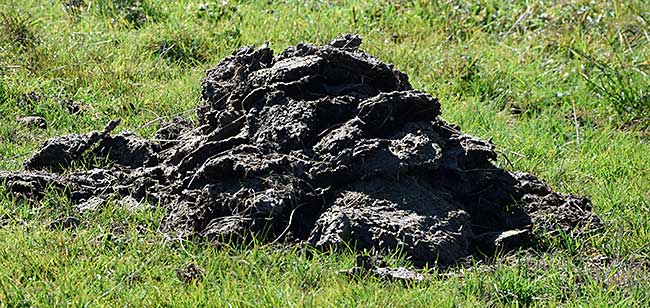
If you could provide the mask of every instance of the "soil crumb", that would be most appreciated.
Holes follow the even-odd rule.
[[[448,265],[470,255],[483,255],[535,245],[537,236],[565,232],[587,232],[600,228],[601,223],[587,198],[555,192],[533,175],[495,167],[495,146],[490,142],[464,134],[459,127],[440,118],[440,102],[432,95],[413,89],[406,74],[360,50],[361,37],[346,34],[323,46],[299,44],[276,54],[268,46],[239,48],[207,72],[202,81],[201,99],[197,110],[198,124],[179,118],[162,124],[156,138],[149,141],[129,132],[110,135],[117,123],[110,122],[103,131],[49,139],[25,164],[27,172],[0,172],[0,179],[15,195],[38,201],[46,187],[63,191],[82,209],[97,208],[100,200],[129,198],[134,203],[160,204],[168,211],[162,223],[162,231],[181,238],[206,238],[214,242],[249,240],[253,236],[267,242],[304,243],[325,250],[357,249],[389,254],[399,249],[416,265]],[[74,161],[93,155],[115,162],[111,168],[68,173],[63,173]]]
[[[373,276],[379,279],[387,282],[416,283],[424,281],[428,278],[426,274],[420,273],[414,270],[403,267],[388,267],[381,257],[364,255],[358,255],[356,259],[356,266],[348,270],[343,271],[341,272],[351,278],[363,278],[367,276]]]
[[[182,267],[176,270],[177,276],[180,280],[186,283],[191,283],[191,282],[200,280],[204,278],[206,274],[204,269],[197,264],[192,262],[186,264]]]
[[[47,127],[47,123],[45,119],[45,118],[38,116],[26,116],[17,119],[18,122],[23,125],[29,127],[44,129],[48,128]]]

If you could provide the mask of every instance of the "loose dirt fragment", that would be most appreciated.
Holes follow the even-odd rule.
[[[26,160],[25,164],[25,168],[29,170],[44,170],[61,171],[65,168],[70,166],[72,162],[80,159],[84,153],[94,145],[105,138],[121,121],[118,119],[108,123],[104,130],[100,132],[95,131],[84,135],[79,135],[73,134],[48,140],[43,144],[38,152]]]
[[[176,270],[177,275],[179,279],[186,283],[190,283],[194,281],[201,280],[205,275],[205,270],[196,263],[191,262],[186,264],[182,267]]]
[[[404,73],[360,50],[361,38],[347,34],[323,46],[297,44],[276,55],[268,46],[239,48],[207,73],[202,81],[201,100],[197,110],[198,124],[179,119],[163,124],[153,140],[146,140],[126,131],[114,136],[108,135],[117,123],[111,122],[103,132],[66,136],[47,140],[39,152],[25,162],[26,169],[60,172],[84,154],[101,156],[115,163],[111,169],[98,169],[66,175],[44,172],[0,172],[0,178],[13,193],[37,200],[46,188],[64,191],[82,209],[93,209],[102,200],[129,200],[123,204],[160,204],[168,210],[161,227],[168,234],[184,238],[203,237],[215,242],[245,241],[253,237],[270,242],[308,243],[321,249],[366,249],[385,254],[401,251],[416,265],[448,265],[473,254],[482,255],[535,245],[535,235],[553,236],[559,229],[569,233],[593,231],[601,225],[588,199],[554,192],[533,175],[507,171],[493,165],[496,155],[493,143],[463,134],[460,128],[441,119],[439,101],[431,95],[413,89]],[[375,270],[382,275],[397,277],[404,276],[401,270]]]
[[[38,104],[43,98],[41,95],[34,91],[30,91],[32,92],[23,93],[20,97],[18,101],[18,105],[24,108],[29,108],[34,106],[32,105]]]
[[[362,255],[358,255],[356,259],[356,266],[348,270],[343,271],[341,272],[353,278],[362,278],[369,275],[373,276],[385,281],[390,282],[415,283],[423,281],[427,278],[427,276],[416,271],[402,267],[388,267],[381,257]]]
[[[65,107],[69,114],[73,115],[81,112],[82,104],[79,102],[73,100],[67,99],[60,99],[59,102],[61,105]]]
[[[81,222],[78,218],[74,217],[67,217],[55,220],[50,223],[50,228],[53,229],[75,229],[79,226]]]
[[[501,232],[486,232],[478,235],[474,238],[475,246],[478,252],[489,256],[499,252],[505,253],[520,248],[524,248],[530,245],[530,230],[524,229],[522,230],[509,230]]]
[[[32,127],[36,128],[45,129],[47,128],[47,124],[46,120],[42,117],[38,116],[26,116],[24,117],[18,118],[18,122],[23,125],[28,127]]]

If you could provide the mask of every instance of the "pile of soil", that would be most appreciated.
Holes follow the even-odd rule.
[[[345,35],[324,46],[301,44],[290,47],[275,56],[268,46],[239,48],[204,76],[197,124],[181,118],[162,124],[154,139],[148,141],[129,132],[111,135],[119,121],[110,122],[103,131],[80,135],[69,135],[47,140],[38,152],[25,162],[25,172],[0,172],[0,178],[15,195],[35,200],[43,195],[47,187],[65,192],[81,211],[95,209],[108,199],[122,198],[130,204],[147,202],[168,209],[162,225],[163,231],[175,236],[208,238],[216,243],[227,241],[242,241],[255,237],[271,242],[306,242],[320,249],[342,249],[348,247],[385,253],[401,250],[416,264],[446,265],[472,254],[491,254],[498,250],[508,250],[533,244],[536,234],[597,228],[601,222],[591,211],[590,201],[582,197],[556,193],[531,174],[507,171],[492,164],[496,157],[493,143],[462,134],[460,128],[441,119],[439,101],[430,95],[413,89],[406,74],[358,49],[362,41],[358,36]],[[106,158],[114,164],[108,169],[97,168],[82,172],[65,172],[73,163],[93,156]]]

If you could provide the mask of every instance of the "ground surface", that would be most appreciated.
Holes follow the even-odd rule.
[[[409,74],[413,86],[440,98],[444,118],[483,139],[491,138],[502,154],[498,163],[505,168],[535,173],[556,189],[589,196],[606,226],[604,232],[587,238],[554,241],[547,252],[525,252],[503,257],[488,265],[469,265],[433,274],[432,280],[412,286],[369,279],[352,280],[337,272],[354,264],[354,255],[309,254],[301,250],[259,246],[224,249],[200,244],[169,241],[158,229],[162,214],[159,210],[131,209],[115,204],[93,214],[78,215],[68,201],[51,193],[38,207],[14,201],[3,192],[0,202],[0,304],[10,306],[75,305],[142,306],[197,304],[244,306],[425,306],[548,305],[643,306],[649,303],[648,263],[650,256],[650,146],[648,136],[650,104],[650,7],[644,2],[595,4],[584,1],[553,1],[511,5],[505,1],[447,2],[429,6],[427,1],[404,1],[394,4],[366,1],[328,3],[289,1],[216,2],[88,1],[10,1],[0,4],[0,169],[21,170],[23,160],[50,136],[99,129],[116,116],[123,120],[119,130],[129,129],[150,138],[162,117],[180,114],[193,118],[203,73],[239,45],[260,45],[268,40],[276,51],[304,40],[321,44],[340,33],[356,32],[364,37],[364,49]],[[76,229],[52,225],[52,217],[64,217],[75,215],[82,220]],[[18,119],[31,115],[44,117],[46,129],[39,127]],[[404,264],[398,256],[391,263]]]

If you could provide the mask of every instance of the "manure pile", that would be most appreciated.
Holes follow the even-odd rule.
[[[110,134],[120,121],[110,122],[103,131],[63,136],[47,140],[38,152],[25,162],[25,172],[0,172],[0,179],[15,196],[37,201],[49,187],[65,192],[81,211],[95,210],[110,198],[132,205],[145,202],[167,208],[161,230],[174,236],[208,238],[213,241],[244,241],[256,236],[267,242],[304,243],[322,249],[342,249],[348,246],[386,253],[400,249],[418,266],[427,263],[447,265],[467,256],[533,245],[537,234],[576,230],[592,230],[600,226],[600,220],[591,211],[590,201],[586,198],[554,192],[534,175],[504,170],[492,164],[496,157],[493,143],[462,134],[460,128],[441,119],[439,101],[430,95],[413,89],[404,73],[358,49],[362,41],[358,36],[345,35],[324,46],[297,44],[276,55],[268,46],[240,48],[207,73],[203,80],[198,124],[179,118],[162,124],[154,139],[148,140],[129,132]],[[108,169],[95,168],[82,172],[65,172],[75,161],[86,160],[94,156],[106,158],[114,164]]]

